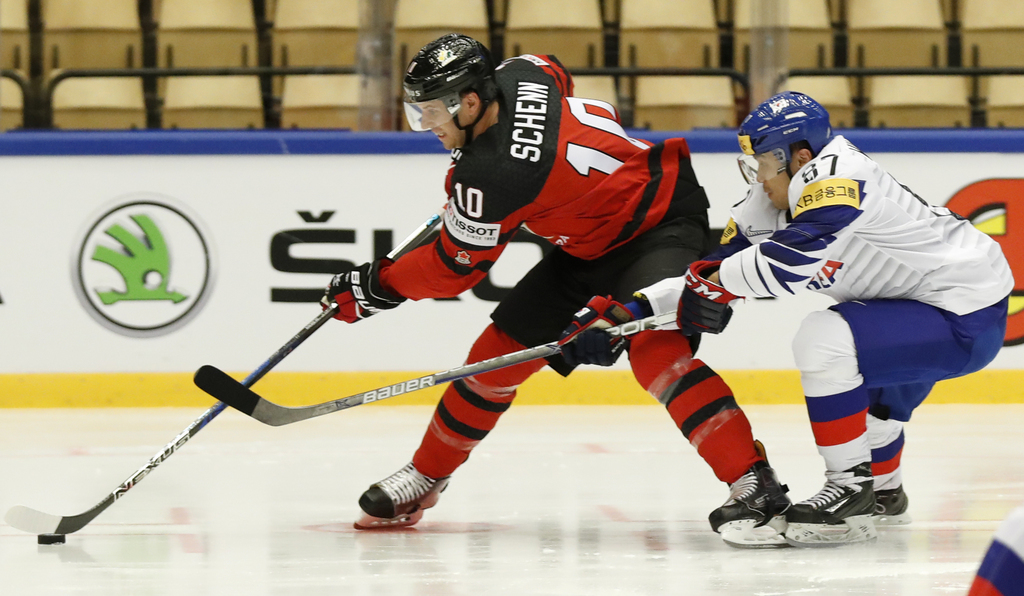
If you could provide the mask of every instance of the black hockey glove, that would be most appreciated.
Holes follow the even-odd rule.
[[[338,274],[333,277],[321,301],[322,306],[326,311],[334,302],[339,306],[339,312],[333,317],[351,324],[384,310],[393,309],[406,300],[406,298],[389,293],[379,284],[379,273],[382,266],[390,265],[390,260],[383,259],[363,264],[347,272]]]
[[[612,337],[604,329],[625,323],[634,319],[627,307],[609,297],[594,296],[584,308],[575,314],[572,324],[563,332],[559,341],[563,358],[572,367],[582,364],[594,364],[602,366],[612,366],[628,344],[624,337]]]
[[[732,316],[732,309],[729,303],[738,298],[719,284],[708,281],[706,277],[718,270],[721,261],[696,261],[690,265],[685,276],[685,287],[682,293],[677,313],[677,324],[684,335],[706,333],[718,334],[724,330]]]

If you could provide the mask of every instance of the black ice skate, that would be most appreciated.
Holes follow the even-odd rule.
[[[721,534],[723,540],[729,545],[741,548],[758,548],[787,546],[783,535],[787,526],[784,513],[792,504],[787,495],[788,487],[779,483],[775,472],[765,460],[756,463],[739,479],[731,485],[729,498],[723,505],[710,514],[709,521],[713,530]],[[758,451],[764,456],[763,446],[757,441]]]
[[[887,526],[908,524],[912,521],[908,511],[909,500],[901,485],[895,489],[875,490],[875,504],[874,521],[875,525]]]
[[[873,517],[875,510],[875,495],[869,461],[842,472],[826,472],[827,481],[822,489],[815,496],[793,505],[786,513],[788,525],[785,535],[786,541],[793,546],[804,547],[829,547],[872,540],[877,537]]]
[[[359,499],[359,505],[364,514],[354,525],[356,529],[366,530],[403,527],[414,525],[422,518],[424,510],[434,506],[447,485],[450,477],[435,479],[424,476],[410,463],[399,471],[369,487]]]

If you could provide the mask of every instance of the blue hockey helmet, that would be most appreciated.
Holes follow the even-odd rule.
[[[746,117],[739,128],[739,142],[744,154],[751,155],[766,153],[775,149],[781,149],[787,164],[791,159],[790,144],[806,140],[810,146],[812,153],[816,156],[833,137],[827,110],[812,98],[802,93],[787,91],[773,96],[761,104]]]

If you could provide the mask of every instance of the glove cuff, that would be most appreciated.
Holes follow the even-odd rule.
[[[384,288],[380,281],[381,277],[381,272],[394,262],[389,259],[383,258],[377,260],[372,263],[370,271],[368,289],[373,297],[383,302],[390,303],[395,307],[408,299],[407,298]]]

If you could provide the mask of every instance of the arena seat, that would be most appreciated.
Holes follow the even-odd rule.
[[[28,0],[3,0],[0,4],[0,67],[22,71],[27,71],[29,66],[28,19]]]
[[[69,78],[62,81],[55,87],[52,104],[54,128],[62,129],[140,129],[146,127],[146,112],[141,81],[133,77],[92,77],[88,78]]]
[[[254,66],[258,64],[255,22],[251,3],[243,0],[162,0],[159,15],[158,43],[159,47],[158,64],[164,67],[215,67]]]
[[[264,128],[264,118],[259,78],[244,76],[199,76],[195,77],[172,77],[167,80],[163,112],[163,128],[185,128],[194,129],[225,128],[229,129]]]
[[[685,130],[695,128],[732,128],[736,126],[736,111],[732,80],[726,77],[682,76],[650,76],[637,78],[634,120],[634,126],[661,130]]]
[[[280,66],[347,66],[356,64],[356,50],[359,33],[359,0],[278,0],[275,13],[273,34],[274,64]]]
[[[552,10],[552,2],[548,0],[508,0],[508,15],[505,34],[505,53],[509,56],[524,54],[554,54],[565,67],[603,66],[603,26],[598,0],[561,0],[556,10]]]
[[[141,66],[141,51],[142,35],[137,7],[137,0],[45,0],[43,4],[44,38],[43,68],[47,73],[53,69],[82,68],[131,68]]]
[[[644,67],[717,67],[719,63],[719,34],[712,0],[622,0],[620,27],[620,64]]]
[[[282,128],[313,128],[317,129],[338,128],[357,129],[359,114],[359,75],[296,75],[285,77],[283,86],[281,124]]]
[[[803,93],[813,98],[829,111],[832,128],[849,128],[854,126],[854,105],[852,101],[852,81],[846,77],[832,76],[816,76],[812,77],[791,77],[787,80],[786,89]]]
[[[944,65],[946,60],[946,33],[940,0],[902,0],[895,2],[888,0],[846,0],[847,9],[849,66],[880,67],[927,67]]]
[[[833,39],[828,0],[787,0],[787,65],[791,68],[824,68],[833,65]],[[735,0],[734,29],[735,64],[743,71],[749,71],[749,53],[753,7],[752,0]]]
[[[396,8],[393,52],[396,73],[403,73],[414,55],[423,47],[437,38],[449,33],[459,33],[470,36],[490,48],[488,15],[485,0],[398,0]]]
[[[1024,67],[1024,3],[1019,0],[961,0],[963,64],[974,65],[973,58],[976,50],[978,57],[978,66],[1000,67],[1005,66]]]
[[[18,84],[8,78],[0,78],[0,130],[8,130],[21,127],[23,124],[23,112],[24,100],[21,89]]]
[[[588,75],[586,76],[573,77],[573,96],[589,99],[599,99],[614,105],[617,112],[619,108],[619,94],[615,87],[615,77],[600,75]]]
[[[969,127],[971,123],[968,80],[962,76],[932,75],[928,76],[879,76],[869,78],[867,84],[869,99],[869,121],[871,127],[900,128],[953,127]]]
[[[992,127],[1008,127],[1019,128],[1024,127],[1024,76],[1015,75],[989,76],[987,83],[987,126]]]

